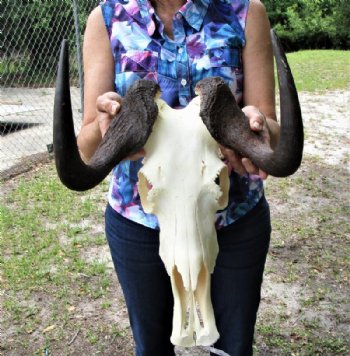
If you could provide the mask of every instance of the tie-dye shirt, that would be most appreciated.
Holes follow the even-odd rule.
[[[155,81],[160,85],[162,97],[171,107],[178,108],[185,107],[195,95],[194,88],[197,82],[205,77],[220,76],[229,84],[239,104],[242,102],[243,71],[242,64],[242,48],[245,44],[244,30],[249,0],[188,0],[173,17],[173,38],[169,38],[164,31],[164,26],[148,0],[105,0],[100,4],[108,33],[115,62],[115,89],[122,97],[133,82],[141,78]],[[146,214],[142,208],[137,188],[137,174],[142,164],[142,160],[136,161],[124,161],[114,168],[109,191],[109,204],[122,216],[151,228],[158,228],[158,221],[154,215]],[[217,213],[217,228],[229,225],[254,207],[263,195],[263,187],[261,179],[254,175],[241,176],[232,172],[230,179],[229,205],[226,209]]]

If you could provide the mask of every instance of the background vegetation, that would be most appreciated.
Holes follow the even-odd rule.
[[[275,29],[289,52],[301,49],[350,49],[350,2],[347,0],[262,0],[267,10],[272,25]]]
[[[88,14],[98,3],[98,0],[20,0],[16,1],[4,0],[0,2],[0,85],[5,87],[33,87],[37,86],[44,87],[52,87],[55,81],[57,59],[60,45],[63,38],[69,39],[70,43],[72,68],[71,75],[75,80],[78,76],[79,64],[76,60],[76,43],[81,40]],[[75,25],[75,12],[77,16],[77,29]]]
[[[71,41],[72,59],[76,56],[74,49],[76,42],[76,32],[74,24],[74,11],[73,0],[23,0],[19,1],[3,0],[0,4],[0,21],[3,32],[0,36],[5,45],[0,46],[0,84],[5,87],[22,86],[52,86],[54,82],[58,51],[62,38],[67,38]],[[350,2],[346,0],[261,0],[265,5],[272,25],[283,42],[285,49],[289,52],[305,49],[350,49]],[[78,11],[80,37],[81,41],[88,13],[100,2],[96,0],[76,0]],[[71,78],[77,78],[79,65],[72,62]]]
[[[285,42],[290,50],[317,48],[335,48],[350,49],[350,2],[346,0],[262,0],[266,7],[272,25]],[[16,1],[5,0],[0,2],[0,11],[3,20],[6,24],[6,35],[7,45],[3,47],[2,51],[8,52],[15,50],[30,48],[36,48],[31,54],[31,59],[35,62],[41,59],[49,48],[53,50],[59,47],[61,41],[52,42],[61,28],[70,27],[72,36],[74,37],[73,0],[53,0],[49,1],[37,0],[24,0],[20,6]],[[79,1],[79,10],[80,30],[83,31],[87,15],[98,2],[84,1]],[[31,33],[32,44],[28,42],[22,32],[17,29],[25,27],[26,32]],[[38,7],[40,7],[42,16],[36,17]],[[33,42],[37,44],[33,47]]]
[[[4,27],[4,33],[6,41],[6,46],[2,46],[1,50],[3,55],[7,55],[12,52],[18,52],[29,53],[31,62],[34,67],[40,63],[41,68],[49,67],[53,64],[46,60],[42,60],[51,55],[47,52],[57,52],[60,46],[62,34],[65,33],[69,34],[70,40],[74,40],[75,30],[73,12],[73,0],[52,0],[48,1],[40,0],[28,0],[16,1],[6,0],[0,2],[0,10]],[[77,1],[79,12],[79,24],[81,33],[85,26],[87,16],[93,6],[90,1]]]

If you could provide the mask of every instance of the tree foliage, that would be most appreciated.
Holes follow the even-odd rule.
[[[24,53],[28,55],[33,66],[40,62],[41,66],[52,66],[50,62],[45,60],[58,51],[62,38],[67,38],[73,41],[75,33],[73,10],[73,0],[24,0],[18,1],[8,0],[4,0],[0,2],[1,23],[6,44],[3,48],[3,55],[7,56],[11,53]],[[79,16],[80,28],[82,29],[86,19],[87,15],[91,10],[93,1],[85,1],[76,1],[79,5]]]
[[[29,57],[32,65],[38,64],[49,67],[53,65],[49,60],[51,54],[57,52],[62,38],[66,37],[74,41],[75,32],[73,10],[73,0],[23,0],[19,1],[3,0],[0,3],[0,25],[5,43],[0,48],[0,55],[6,57],[11,53],[20,53]],[[350,49],[350,0],[261,0],[265,5],[272,25],[276,30],[288,50],[292,50],[312,48],[335,48]],[[80,31],[83,32],[84,25],[88,14],[99,1],[89,0],[75,0],[79,7],[79,13]]]
[[[335,48],[350,49],[350,2],[347,0],[262,0],[267,10],[271,23],[286,46],[290,50],[317,48]]]

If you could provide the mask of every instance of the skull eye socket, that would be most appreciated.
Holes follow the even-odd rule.
[[[216,177],[214,181],[218,186],[219,187],[222,194],[221,195],[218,201],[218,202],[220,209],[222,209],[226,207],[228,203],[229,180],[228,174],[228,170],[226,165],[224,165],[221,169],[219,173]]]

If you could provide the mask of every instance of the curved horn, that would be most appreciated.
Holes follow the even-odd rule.
[[[221,78],[205,78],[196,85],[201,97],[201,116],[209,131],[216,141],[224,146],[235,150],[241,153],[243,157],[248,157],[257,166],[269,174],[276,177],[285,177],[294,173],[301,164],[304,138],[301,112],[297,92],[288,62],[280,42],[272,29],[271,36],[274,54],[276,61],[280,94],[281,125],[279,142],[274,152],[270,147],[270,145],[264,142],[261,136],[250,129],[248,120],[238,106],[230,89]]]
[[[54,107],[53,142],[56,167],[59,177],[64,185],[73,190],[82,191],[93,188],[103,180],[117,163],[129,155],[138,151],[144,146],[151,132],[153,124],[158,114],[158,108],[154,101],[154,97],[159,90],[158,85],[152,82],[143,80],[137,82],[131,86],[122,102],[122,108],[106,133],[95,153],[88,164],[84,163],[80,156],[76,141],[70,97],[68,42],[63,40],[61,48],[57,78]]]

